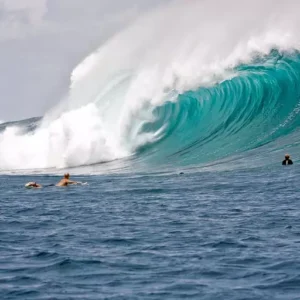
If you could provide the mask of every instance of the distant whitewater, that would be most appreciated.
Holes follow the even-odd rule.
[[[138,19],[135,24],[113,37],[76,67],[71,76],[71,82],[68,97],[41,119],[28,120],[24,123],[5,123],[0,126],[0,171],[76,167],[129,158],[134,162],[140,162],[144,167],[167,164],[174,166],[204,166],[223,163],[237,157],[253,156],[260,158],[261,152],[269,153],[269,160],[262,159],[260,163],[274,162],[279,152],[295,147],[298,137],[300,102],[300,64],[299,3],[295,1],[223,1],[213,0],[209,1],[176,1]]]

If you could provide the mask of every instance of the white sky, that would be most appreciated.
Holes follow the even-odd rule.
[[[130,22],[141,13],[146,10],[169,0],[29,0],[0,0],[0,120],[15,120],[42,115],[66,94],[69,84],[69,77],[72,70],[81,60],[101,45],[107,38]]]

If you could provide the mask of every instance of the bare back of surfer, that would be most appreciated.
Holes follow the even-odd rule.
[[[78,184],[80,182],[73,181],[68,178],[70,178],[70,174],[69,173],[65,173],[67,174],[64,174],[64,178],[59,181],[60,182],[55,185],[59,187],[63,187],[65,186]]]

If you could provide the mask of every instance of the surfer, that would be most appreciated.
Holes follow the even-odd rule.
[[[37,182],[29,182],[24,186],[27,188],[42,188],[42,186],[41,185],[36,183]]]
[[[56,184],[56,186],[61,187],[71,185],[81,184],[81,182],[72,181],[68,178],[70,178],[70,174],[69,173],[65,173],[64,176],[64,178],[59,181],[60,182]]]
[[[282,165],[293,165],[293,161],[290,159],[290,155],[288,154],[287,154],[286,153],[285,158],[282,162]]]

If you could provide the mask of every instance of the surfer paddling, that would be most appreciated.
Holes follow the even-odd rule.
[[[64,176],[64,178],[59,181],[60,182],[56,184],[56,186],[61,187],[70,185],[83,184],[80,182],[73,181],[68,178],[70,178],[70,174],[69,173],[65,173]]]
[[[43,187],[35,182],[29,182],[24,186],[27,188],[40,188]]]
[[[88,183],[84,183],[70,180],[70,175],[69,173],[65,173],[64,176],[56,185],[52,184],[43,186],[34,182],[30,182],[25,185],[26,188],[38,188],[54,186],[60,187],[64,187],[70,185],[78,185],[76,184],[84,185]]]

